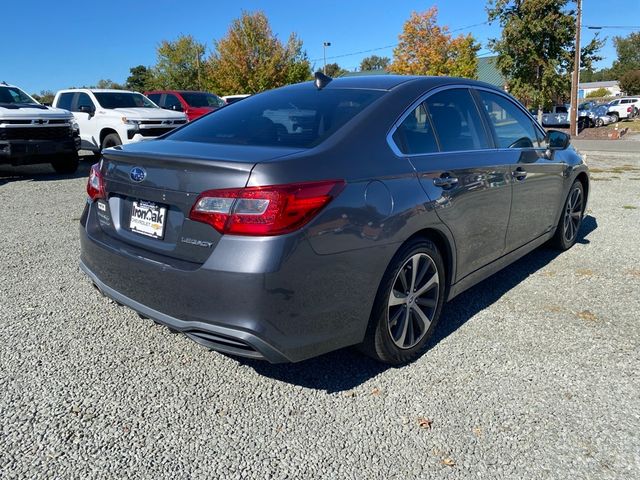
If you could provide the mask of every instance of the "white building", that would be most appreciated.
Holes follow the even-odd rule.
[[[584,98],[590,93],[598,89],[603,88],[608,90],[610,96],[618,96],[622,95],[618,81],[607,81],[587,82],[579,84],[578,97],[580,98]]]

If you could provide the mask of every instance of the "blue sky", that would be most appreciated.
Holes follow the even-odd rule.
[[[213,40],[225,35],[230,21],[243,11],[264,10],[270,20],[274,32],[285,40],[293,30],[298,33],[310,58],[319,68],[322,64],[322,41],[330,41],[333,45],[326,50],[328,57],[363,51],[396,43],[403,24],[413,10],[423,11],[435,3],[439,8],[439,23],[455,29],[483,22],[487,20],[484,0],[416,1],[412,0],[324,1],[256,0],[154,0],[96,2],[92,0],[39,1],[35,0],[4,1],[0,11],[2,38],[0,45],[0,79],[21,86],[30,94],[45,89],[55,90],[74,85],[94,84],[103,77],[123,83],[132,65],[154,65],[156,45],[163,39],[173,39],[180,34],[191,34],[210,48]],[[640,0],[583,0],[584,24],[589,25],[640,25]],[[331,59],[349,70],[357,67],[362,58],[371,54],[392,56],[392,48]],[[599,66],[609,66],[616,56],[610,37],[629,34],[632,30],[602,30],[609,39],[602,53],[606,57]],[[481,25],[468,29],[485,48],[487,39],[499,35],[499,26]],[[593,36],[593,31],[583,30],[583,43]]]

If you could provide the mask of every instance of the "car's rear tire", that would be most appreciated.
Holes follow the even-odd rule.
[[[600,127],[604,126],[604,120],[600,118],[599,117],[596,121],[595,125],[596,127]]]
[[[102,142],[101,147],[102,150],[112,147],[120,145],[122,145],[122,141],[117,133],[113,133],[106,135]]]
[[[51,162],[53,169],[59,174],[72,174],[76,172],[78,168],[79,164],[79,157],[77,152],[68,155],[62,158],[56,159]]]
[[[584,192],[584,188],[580,180],[575,180],[566,199],[554,236],[551,242],[554,247],[560,250],[566,250],[572,247],[576,242],[580,228],[583,219],[585,202]]]
[[[609,114],[612,118],[613,119],[613,123],[615,123],[619,122],[619,114],[615,112],[613,112]]]
[[[400,365],[412,362],[421,356],[427,348],[427,344],[436,327],[444,301],[446,276],[442,256],[433,242],[425,238],[416,238],[401,247],[389,264],[381,282],[373,307],[365,339],[359,348],[366,354],[383,363],[394,365]]]

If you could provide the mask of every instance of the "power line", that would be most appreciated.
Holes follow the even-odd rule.
[[[350,56],[358,55],[387,49],[396,47],[400,44],[396,43],[394,44],[388,45],[365,50],[326,57],[327,60],[342,58]],[[448,33],[454,33],[460,31],[470,29],[479,26],[485,25],[490,23],[488,20],[483,22],[479,23],[457,28],[452,30],[449,30]],[[315,59],[311,59],[310,62],[315,62],[324,60],[322,58]]]
[[[629,26],[613,25],[609,26],[601,25],[603,26],[597,25],[583,25],[582,28],[597,30],[604,29],[623,29],[640,30],[640,26]]]

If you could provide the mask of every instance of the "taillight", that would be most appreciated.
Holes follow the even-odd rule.
[[[632,107],[628,107],[627,110],[628,113],[631,113],[632,111]]]
[[[207,223],[223,234],[262,236],[278,235],[294,231],[310,221],[316,214],[341,192],[345,185],[343,180],[314,182],[258,187],[249,187],[234,189],[211,190],[203,192],[197,199],[191,210],[189,218],[196,221]]]
[[[98,162],[91,167],[87,184],[86,190],[88,194],[92,201],[103,198],[106,198],[104,187],[104,181],[102,175],[100,171],[100,166]]]

